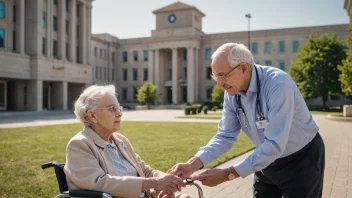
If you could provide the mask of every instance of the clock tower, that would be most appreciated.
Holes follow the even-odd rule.
[[[179,2],[177,2],[172,4],[156,10],[152,13],[156,15],[156,29],[152,31],[152,37],[173,37],[194,36],[203,34],[202,29],[202,19],[205,15],[199,10],[195,7]]]

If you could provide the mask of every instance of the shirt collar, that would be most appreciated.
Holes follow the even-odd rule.
[[[256,92],[258,91],[257,89],[257,85],[256,70],[257,68],[259,79],[260,81],[261,77],[261,71],[259,67],[255,64],[254,63],[252,70],[251,79],[250,84],[248,88],[248,91],[252,92]]]
[[[113,134],[112,136],[112,140],[113,140],[115,144],[111,144],[102,139],[91,127],[84,127],[84,133],[85,133],[93,140],[96,145],[102,148],[106,148],[109,144],[114,147],[115,145],[116,147],[118,143],[119,144],[123,145],[123,144],[122,140],[121,140]]]

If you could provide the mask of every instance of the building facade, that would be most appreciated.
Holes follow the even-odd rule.
[[[150,37],[127,39],[121,39],[109,34],[97,34],[91,35],[91,20],[92,0],[0,0],[0,110],[33,110],[38,111],[46,109],[71,109],[74,101],[84,87],[91,84],[113,84],[117,85],[119,101],[125,106],[133,107],[138,104],[136,96],[138,88],[148,81],[156,85],[160,94],[159,104],[183,104],[187,102],[194,103],[210,101],[212,89],[215,84],[211,77],[211,55],[218,47],[227,42],[248,43],[248,31],[208,34],[202,31],[202,20],[205,14],[195,7],[179,2],[175,3],[154,11],[156,27],[151,33]],[[323,33],[336,33],[338,38],[344,41],[348,35],[347,24],[337,25],[250,31],[250,48],[254,56],[256,63],[276,67],[288,72],[292,60],[294,60],[300,47],[306,43],[310,34],[318,32]],[[339,105],[343,102],[343,98],[330,98],[328,105]],[[307,100],[308,104],[319,104],[319,99]]]
[[[38,111],[48,109],[66,109],[71,108],[72,103],[81,91],[84,86],[92,83],[92,60],[90,55],[91,41],[91,14],[92,2],[87,0],[0,0],[0,110],[31,110]]]
[[[93,50],[92,55],[95,60],[93,82],[111,83],[115,82],[119,91],[119,100],[123,105],[132,106],[138,104],[136,97],[137,89],[147,81],[154,83],[160,92],[160,104],[183,104],[187,102],[194,103],[210,101],[213,87],[215,83],[211,77],[211,55],[218,47],[227,42],[236,42],[248,45],[248,31],[211,34],[205,34],[202,29],[202,18],[206,15],[195,7],[178,2],[154,11],[156,21],[156,29],[151,31],[151,37],[130,39],[121,39],[107,34],[103,35],[93,35]],[[348,35],[347,24],[339,25],[262,30],[250,32],[250,48],[254,56],[256,63],[276,67],[288,72],[292,62],[295,58],[299,48],[307,43],[309,35],[313,33],[336,33],[339,40],[344,41]],[[327,104],[336,106],[344,102],[344,97],[332,97]],[[308,105],[320,105],[321,98],[307,100]],[[111,52],[105,60],[107,51]],[[110,59],[108,67],[106,60]]]
[[[350,24],[352,21],[352,0],[344,0],[344,9],[346,9],[347,14],[350,18]]]

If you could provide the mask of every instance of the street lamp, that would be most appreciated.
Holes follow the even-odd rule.
[[[250,13],[249,13],[244,16],[247,18],[248,18],[248,48],[250,51],[250,21],[251,17],[252,17]]]

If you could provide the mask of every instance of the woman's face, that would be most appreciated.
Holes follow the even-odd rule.
[[[121,125],[122,108],[117,100],[115,96],[109,95],[105,98],[105,99],[103,103],[97,107],[94,111],[95,116],[95,122],[94,122],[97,127],[105,131],[112,133],[117,131],[120,129]]]

